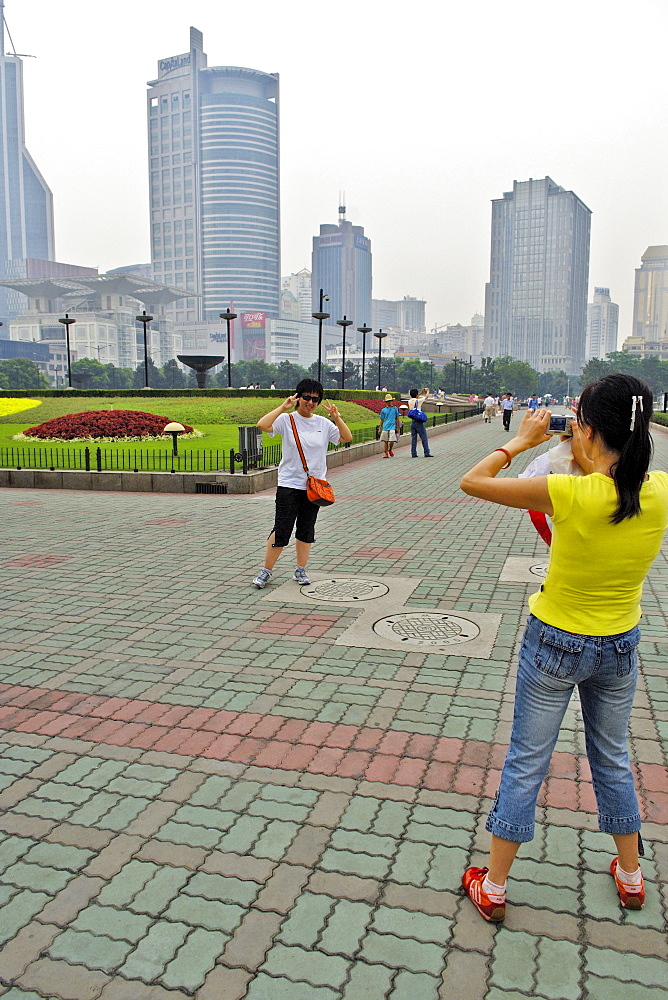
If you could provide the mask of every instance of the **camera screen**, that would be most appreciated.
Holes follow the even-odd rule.
[[[550,420],[549,426],[550,430],[565,433],[567,429],[567,420],[566,416],[552,416]]]

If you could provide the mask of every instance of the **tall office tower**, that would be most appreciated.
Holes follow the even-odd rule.
[[[175,304],[174,317],[177,321],[218,320],[219,313],[232,304],[235,312],[252,311],[276,318],[279,313],[280,265],[279,164],[279,75],[238,67],[208,67],[201,32],[190,27],[190,51],[158,61],[158,79],[149,82],[148,107],[152,264],[155,280],[191,291],[194,295]]]
[[[297,308],[299,314],[296,319],[306,322],[315,322],[312,318],[312,296],[311,273],[307,268],[303,268],[299,272],[291,274],[282,278],[282,289],[291,292],[298,304]]]
[[[591,212],[573,192],[566,191],[547,176],[542,179],[513,183],[513,191],[492,202],[492,222],[490,280],[486,287],[484,354],[495,357],[508,355],[526,362],[539,371],[561,369],[578,374],[585,360],[588,273]]]
[[[658,341],[668,337],[668,245],[649,246],[641,258],[641,267],[635,271],[634,303],[632,336],[641,337],[648,341]]]
[[[339,209],[339,225],[326,224],[320,225],[320,235],[313,237],[312,270],[312,312],[319,311],[319,291],[321,287],[330,298],[325,310],[331,314],[330,325],[346,316],[353,321],[354,328],[371,322],[372,312],[372,259],[370,238],[364,236],[364,227],[355,226],[345,219],[345,206],[341,205]]]
[[[603,359],[607,354],[617,351],[619,306],[611,301],[609,288],[595,287],[594,291],[593,302],[587,305],[587,359],[596,358]]]
[[[4,3],[0,0],[0,263],[0,278],[25,277],[26,259],[54,260],[54,234],[52,193],[25,146],[24,124],[23,70],[21,58],[15,54],[5,56],[4,17]],[[7,288],[0,290],[0,318],[5,323],[16,311],[7,299]]]

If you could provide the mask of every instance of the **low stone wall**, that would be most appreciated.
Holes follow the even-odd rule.
[[[226,486],[221,492],[231,494],[254,494],[277,485],[277,467],[264,470],[252,471],[245,475],[241,473],[167,473],[96,471],[86,471],[11,469],[0,469],[0,487],[113,491],[120,492],[194,493],[207,491],[206,487]],[[328,468],[332,469],[382,453],[383,443],[375,440],[328,453]],[[427,428],[431,440],[471,421],[481,420],[481,413],[458,421]],[[402,448],[410,445],[410,432],[404,433],[395,447]],[[198,484],[204,484],[205,490],[198,490]]]

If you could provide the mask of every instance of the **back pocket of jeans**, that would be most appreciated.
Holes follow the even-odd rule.
[[[617,657],[617,676],[625,676],[630,674],[637,665],[637,648],[640,637],[638,629],[634,629],[625,636],[613,640],[616,649]]]
[[[541,630],[540,639],[534,661],[537,669],[546,674],[560,678],[569,678],[576,672],[584,646],[584,638],[577,635],[570,635],[561,631],[545,625]]]

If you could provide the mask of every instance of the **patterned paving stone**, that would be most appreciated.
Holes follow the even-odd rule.
[[[421,519],[414,520],[415,490],[400,448],[389,482],[383,463],[374,458],[333,472],[346,503],[323,514],[314,572],[411,576],[410,608],[495,612],[502,619],[490,660],[432,652],[339,647],[333,642],[359,615],[355,608],[273,602],[239,583],[238,569],[257,560],[258,525],[271,509],[271,497],[197,497],[205,518],[193,517],[192,496],[151,495],[151,533],[172,522],[188,522],[188,533],[138,551],[132,525],[146,523],[146,496],[25,491],[5,504],[5,560],[75,550],[67,564],[15,568],[0,595],[0,937],[3,997],[69,1000],[310,1000],[510,1000],[530,996],[552,1000],[661,1000],[665,992],[668,786],[665,772],[668,705],[665,671],[666,545],[645,587],[641,682],[631,721],[631,746],[645,818],[647,905],[637,913],[621,911],[608,870],[613,845],[597,829],[577,698],[568,711],[539,806],[535,840],[523,846],[511,880],[506,926],[486,925],[459,891],[460,872],[488,849],[483,819],[497,786],[511,723],[515,649],[531,585],[498,582],[506,557],[544,558],[545,550],[524,514],[461,498],[456,485],[466,465],[498,443],[497,429],[471,423],[440,437],[428,481],[420,480]],[[203,564],[196,550],[212,520],[235,542],[236,566]],[[657,464],[668,465],[668,434],[657,433]],[[30,553],[17,538],[35,539]]]

